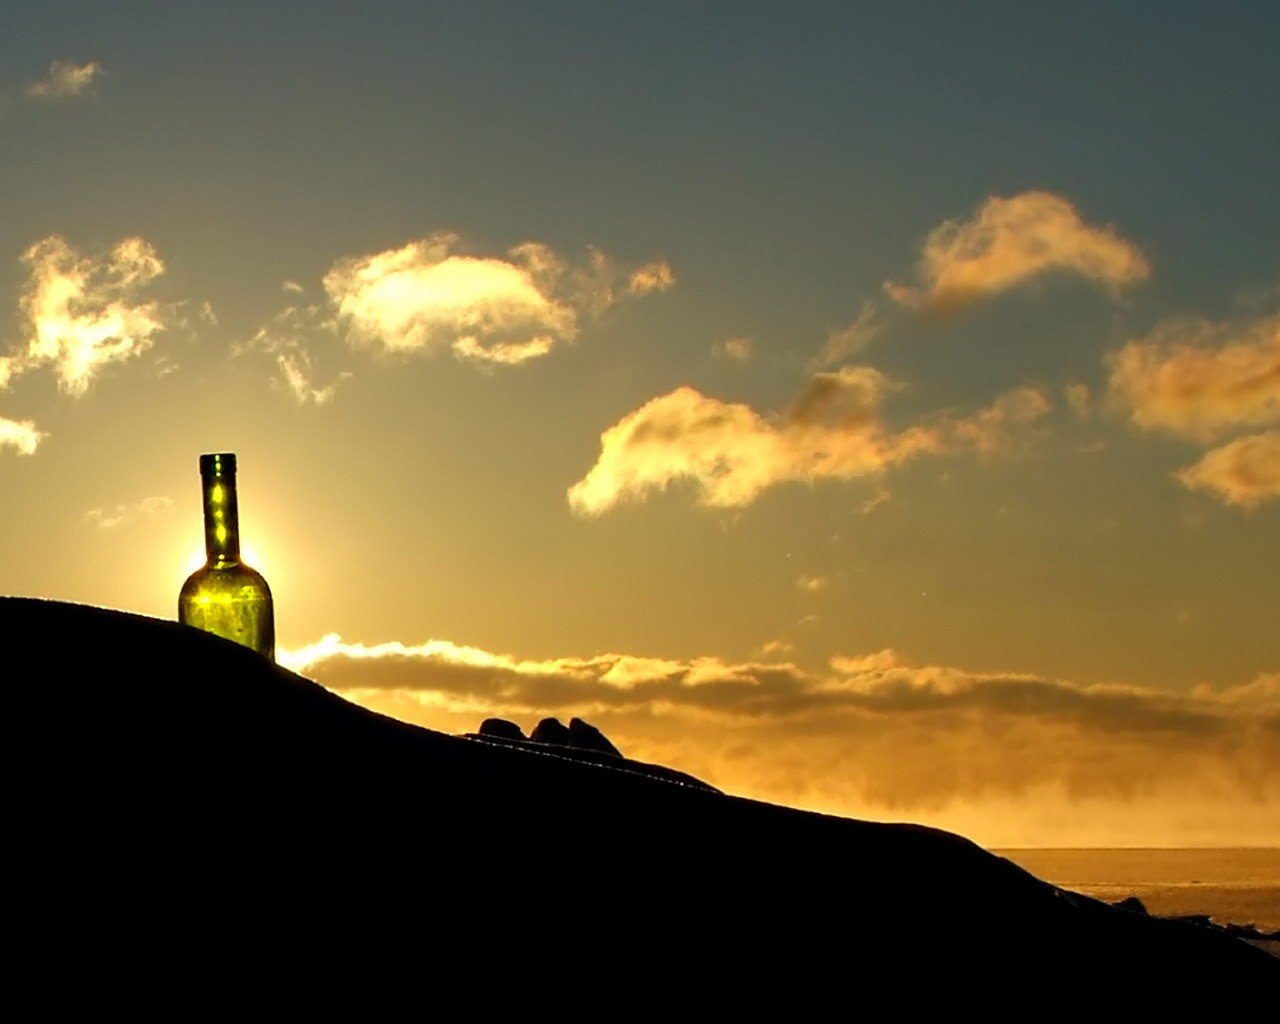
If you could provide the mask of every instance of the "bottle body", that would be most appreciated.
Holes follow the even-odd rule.
[[[207,562],[186,580],[179,595],[178,616],[180,622],[205,630],[252,649],[273,661],[275,652],[274,611],[270,589],[261,574],[243,563],[240,554],[234,454],[203,455],[200,460],[204,503],[204,520]]]
[[[268,586],[261,574],[241,563],[220,566],[207,564],[191,575],[183,585],[179,598],[179,621],[236,642],[274,660],[275,646],[273,600]]]

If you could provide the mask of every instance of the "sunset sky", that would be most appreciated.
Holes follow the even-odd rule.
[[[242,538],[274,589],[282,660],[366,705],[435,728],[465,732],[487,717],[585,716],[630,755],[682,767],[730,791],[846,815],[934,823],[993,845],[1280,845],[1280,7],[1274,4],[330,4],[31,4],[0,13],[0,592],[91,602],[170,618],[201,541],[198,454],[238,453]]]

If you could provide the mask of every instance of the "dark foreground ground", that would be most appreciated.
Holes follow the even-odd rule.
[[[839,819],[741,799],[554,753],[439,734],[372,714],[232,644],[173,623],[58,602],[0,597],[6,703],[6,923],[19,968],[80,976],[81,957],[120,972],[170,975],[174,962],[230,978],[267,959],[289,964],[369,964],[375,950],[416,971],[415,980],[482,1006],[517,978],[540,978],[554,989],[553,1012],[588,993],[741,1009],[782,998],[829,1000],[846,1017],[867,986],[907,1001],[941,996],[997,1007],[1021,990],[1054,993],[1053,1000],[1114,997],[1117,992],[1189,996],[1276,990],[1280,962],[1244,942],[1194,926],[1132,914],[1063,892],[955,835],[926,828]]]

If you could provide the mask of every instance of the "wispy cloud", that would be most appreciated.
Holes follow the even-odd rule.
[[[256,332],[252,338],[235,346],[232,351],[236,356],[258,351],[269,355],[275,363],[276,373],[270,381],[273,387],[287,394],[299,405],[325,405],[333,399],[338,389],[352,374],[346,371],[334,373],[324,385],[316,383],[315,352],[320,347],[332,348],[337,336],[338,326],[331,313],[320,305],[287,307]]]
[[[797,588],[806,593],[817,593],[825,590],[829,583],[825,577],[819,576],[805,575],[803,574],[796,578],[796,584]]]
[[[937,455],[968,449],[989,453],[1010,446],[1018,433],[1047,413],[1051,405],[1042,390],[1026,387],[1003,393],[992,405],[968,417],[943,415],[900,431],[889,429],[880,415],[885,397],[900,386],[871,366],[849,366],[834,372],[816,374],[791,407],[779,415],[763,416],[747,405],[720,401],[687,386],[653,399],[602,433],[600,455],[589,473],[568,491],[572,508],[582,515],[599,515],[623,500],[639,500],[682,479],[694,482],[702,505],[725,508],[747,506],[765,489],[781,483],[841,479],[878,478],[886,469],[925,453]]]
[[[878,816],[957,814],[975,802],[1004,800],[1021,807],[1030,795],[1053,792],[1060,825],[1035,839],[1091,835],[1077,808],[1094,800],[1118,808],[1199,806],[1215,802],[1233,812],[1221,816],[1231,839],[1279,841],[1280,803],[1280,691],[1263,676],[1238,687],[1185,694],[1127,685],[1086,685],[1024,673],[978,673],[946,665],[919,665],[891,650],[832,659],[827,671],[807,671],[787,662],[736,662],[714,657],[679,659],[618,654],[526,660],[437,640],[415,645],[346,643],[332,634],[311,647],[281,654],[282,662],[367,705],[437,728],[468,731],[483,717],[495,714],[529,724],[548,714],[588,716],[631,756],[663,761],[701,775],[732,792],[843,813]]]
[[[0,417],[0,452],[7,448],[21,455],[33,455],[45,435],[37,429],[32,421],[28,420],[17,421]]]
[[[858,315],[853,322],[845,327],[830,334],[814,363],[815,367],[831,366],[842,362],[866,348],[884,330],[877,305],[869,300],[864,302]]]
[[[340,385],[351,376],[345,371],[323,386],[316,386],[312,378],[311,357],[305,350],[292,353],[282,353],[277,356],[277,364],[280,374],[278,381],[299,405],[311,404],[323,405],[331,401]]]
[[[733,336],[718,342],[712,346],[712,354],[716,356],[739,362],[750,362],[754,356],[754,345],[751,337],[741,336]]]
[[[969,221],[945,221],[926,236],[918,269],[918,287],[886,282],[885,289],[894,300],[909,307],[944,314],[997,295],[1050,271],[1071,272],[1100,284],[1114,292],[1148,278],[1151,266],[1142,252],[1111,228],[1087,225],[1070,201],[1046,191],[1029,191],[1010,197],[989,197]]]
[[[1250,508],[1270,500],[1280,499],[1280,430],[1272,430],[1241,437],[1209,451],[1197,462],[1174,474],[1186,487],[1209,492],[1229,504]]]
[[[96,61],[90,61],[80,64],[70,61],[54,61],[44,76],[29,83],[24,90],[25,96],[35,99],[64,99],[78,96],[87,92],[102,73],[102,65]]]
[[[1249,321],[1214,324],[1202,319],[1184,319],[1165,322],[1146,336],[1129,342],[1108,357],[1110,396],[1139,427],[1208,442],[1230,432],[1280,423],[1280,315],[1272,315]]]
[[[1083,383],[1077,382],[1067,385],[1064,389],[1064,394],[1069,408],[1080,419],[1089,419],[1092,415],[1093,409],[1092,394],[1088,386]]]
[[[644,265],[634,270],[628,278],[627,289],[631,294],[642,295],[670,290],[676,283],[676,276],[670,265],[662,261],[656,261]]]
[[[85,520],[100,529],[111,530],[132,522],[149,518],[171,509],[173,505],[172,499],[165,496],[151,496],[130,504],[119,504],[110,509],[96,508],[89,510],[85,515]]]
[[[142,299],[143,292],[166,268],[153,247],[142,238],[127,238],[100,255],[83,255],[59,236],[50,236],[32,245],[21,257],[28,274],[19,299],[25,350],[14,358],[9,369],[12,374],[44,365],[52,366],[62,390],[73,395],[84,395],[95,376],[110,364],[133,359],[151,347],[156,336],[169,325],[173,314],[155,301]]]

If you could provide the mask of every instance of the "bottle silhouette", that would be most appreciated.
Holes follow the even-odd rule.
[[[244,645],[273,660],[275,653],[274,613],[271,592],[264,578],[240,560],[235,454],[230,453],[201,455],[200,460],[203,493],[206,563],[186,580],[180,592],[178,612],[179,621]]]

